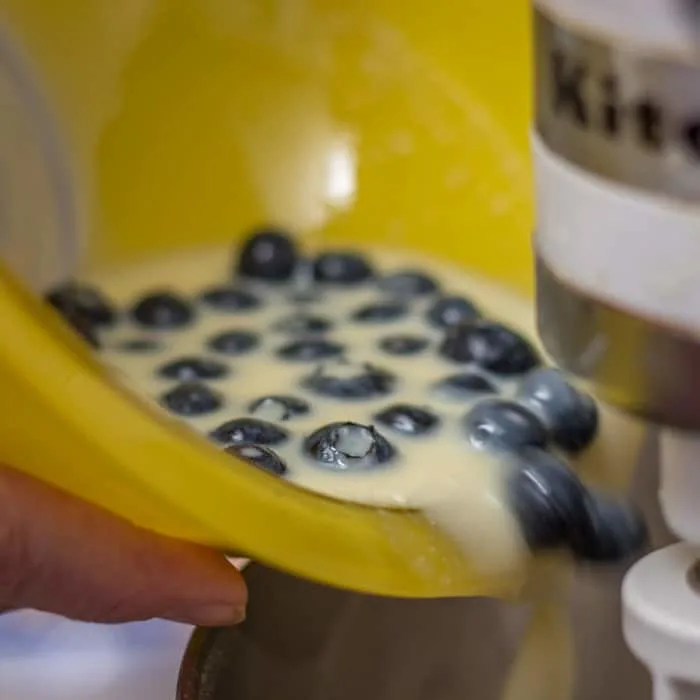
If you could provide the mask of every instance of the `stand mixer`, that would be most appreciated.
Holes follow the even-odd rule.
[[[549,0],[536,3],[535,43],[537,58],[538,103],[534,152],[539,217],[536,241],[541,335],[549,351],[558,364],[595,384],[596,391],[612,402],[640,416],[663,425],[662,503],[668,523],[686,543],[655,553],[632,569],[624,586],[626,635],[631,649],[650,668],[656,680],[657,697],[663,699],[694,697],[694,684],[700,683],[700,673],[695,669],[700,625],[691,573],[696,558],[694,543],[700,541],[700,526],[694,513],[698,483],[693,457],[699,438],[692,437],[700,425],[700,403],[695,395],[693,378],[700,363],[692,333],[698,322],[697,254],[694,236],[700,226],[700,216],[692,208],[700,187],[694,162],[700,143],[700,129],[692,114],[700,112],[695,55],[698,37],[694,3],[656,0]],[[517,23],[491,17],[494,12],[474,2],[453,10],[454,2],[435,8],[437,30],[418,19],[411,19],[403,8],[384,2],[381,14],[386,26],[399,25],[409,39],[440,66],[454,64],[443,74],[431,64],[406,63],[407,85],[426,84],[425,93],[416,92],[419,98],[451,95],[463,96],[450,86],[462,83],[466,74],[471,82],[466,95],[477,95],[474,104],[494,102],[493,112],[501,111],[494,130],[487,111],[472,110],[480,119],[471,124],[473,142],[486,144],[489,163],[479,162],[484,153],[470,145],[480,177],[487,181],[486,194],[469,195],[478,189],[470,186],[461,191],[458,176],[451,181],[459,197],[448,198],[443,180],[432,175],[444,171],[422,167],[421,159],[433,165],[426,153],[440,153],[432,134],[420,134],[419,152],[400,165],[419,186],[411,189],[393,173],[392,188],[407,213],[405,219],[411,221],[416,190],[446,216],[429,247],[442,255],[453,254],[455,236],[461,235],[467,209],[470,223],[481,232],[482,241],[476,242],[473,263],[489,275],[498,270],[503,281],[514,277],[515,261],[522,252],[517,241],[527,214],[517,206],[521,191],[530,194],[517,157],[509,161],[509,179],[518,183],[510,207],[500,219],[484,202],[489,200],[489,177],[496,181],[495,190],[503,184],[500,162],[491,151],[489,138],[502,127],[509,138],[498,141],[500,154],[517,142],[515,123],[525,122],[519,90],[525,91],[526,71],[517,61],[524,46],[518,43],[518,33],[511,28],[524,19],[527,3],[519,3]],[[380,550],[377,523],[360,513],[346,512],[344,521],[335,506],[327,511],[327,522],[343,524],[342,533],[321,531],[308,512],[315,503],[300,502],[296,511],[290,508],[287,490],[279,492],[279,510],[285,510],[293,529],[282,528],[272,532],[264,545],[271,553],[283,529],[291,544],[306,543],[320,552],[319,558],[332,561],[335,554],[339,564],[327,581],[368,586],[367,577],[356,574],[362,564],[377,578],[371,584],[372,589],[396,591],[401,583],[411,596],[464,595],[463,589],[436,590],[433,575],[410,581],[411,567],[401,566],[405,558],[390,559],[391,550]],[[116,82],[145,74],[155,80],[167,61],[156,63],[160,57],[157,31],[153,51],[137,53],[138,41],[150,35],[145,29],[141,34],[141,22],[148,27],[148,13],[144,9],[142,18],[134,5],[119,21],[104,11],[104,25],[109,27],[108,38],[120,31],[133,35],[133,50],[137,57],[127,71],[115,57],[115,77],[106,78],[106,61],[95,60],[95,85],[89,70],[77,80],[76,66],[92,66],[91,52],[98,54],[97,45],[112,47],[107,38],[86,50],[88,60],[69,62],[73,52],[80,57],[81,41],[75,41],[75,45],[37,41],[26,49],[49,74],[59,58],[67,60],[61,67],[72,79],[55,92],[74,105],[89,105],[88,93],[100,102],[99,86],[107,86],[98,118],[94,118],[94,134],[100,133],[96,123],[112,114],[142,115],[137,104],[112,99],[110,79]],[[105,259],[111,252],[161,252],[155,238],[140,249],[134,241],[150,227],[158,235],[177,219],[178,199],[166,188],[152,192],[148,177],[129,171],[131,191],[149,191],[148,203],[117,199],[111,214],[117,213],[134,250],[119,240],[97,249]],[[144,443],[159,447],[155,460],[145,449],[139,465],[129,445],[121,449],[114,465],[129,464],[133,472],[147,473],[152,463],[192,465],[191,473],[199,473],[204,456],[199,444],[174,443],[171,431],[151,429],[142,422]],[[161,514],[146,497],[132,509],[133,495],[125,485],[122,514],[146,519],[148,524],[170,533],[229,544],[224,538],[218,540],[195,517],[183,520],[173,509]],[[234,532],[240,522],[254,522],[257,542],[269,521],[276,523],[277,509],[266,512],[270,499],[253,502],[249,511],[235,513],[214,486],[205,494],[230,520],[223,523]],[[70,448],[63,423],[50,436],[51,454],[63,459],[77,492],[88,491],[89,486],[68,470],[79,462],[72,457],[82,455],[86,466],[93,467],[89,444]],[[140,163],[139,146],[148,156],[148,140],[139,141],[131,132],[112,129],[112,175],[121,174],[120,165]],[[487,56],[482,67],[465,69],[458,61],[467,60],[460,29],[456,41],[444,36],[446,26],[463,27],[473,14],[478,33],[479,20],[490,28],[471,38],[471,63],[474,55]],[[80,217],[70,210],[63,210],[44,222],[14,217],[17,232],[25,236],[28,230],[52,233],[52,221],[60,221],[62,229],[81,232]],[[41,246],[32,244],[31,257],[11,261],[20,270],[24,262],[36,263],[36,251],[42,250],[55,267],[57,256],[44,239],[59,239],[56,249],[68,257],[60,266],[73,269],[80,245],[65,245],[58,234],[42,236]],[[372,215],[365,220],[348,216],[350,230],[370,231],[389,230],[396,212],[384,215],[373,199],[361,201]],[[251,208],[236,219],[228,200],[224,205],[212,197],[216,214],[205,220],[224,230],[236,230],[260,213]],[[62,398],[62,410],[90,416],[90,392],[97,387],[86,384],[84,392],[73,391],[74,406]],[[407,542],[418,552],[429,551],[432,540],[418,522],[412,529],[406,519]],[[284,40],[294,39],[295,21],[319,29],[301,10],[298,16],[284,15],[278,27]],[[315,570],[316,560],[303,560],[299,552],[289,547],[284,563],[303,576]],[[415,215],[415,230],[399,231],[401,244],[425,246],[425,222]],[[174,486],[171,473],[166,473],[170,501],[194,499],[189,482]],[[128,420],[116,422],[127,426],[137,411],[115,394],[103,392],[97,398],[108,399]],[[27,20],[26,36],[52,37],[69,29],[59,29],[37,19],[36,28]],[[203,47],[171,40],[166,30],[162,44],[177,46],[187,60],[204,55]],[[184,171],[201,176],[203,192],[214,179],[207,171],[196,170],[200,162],[194,156]],[[355,128],[383,136],[384,123],[374,124],[375,112],[363,124],[358,116]],[[386,178],[381,167],[368,163],[363,155],[363,166],[373,170],[371,182],[382,184],[376,190],[386,191]],[[158,118],[166,111],[145,89],[137,93]],[[267,176],[274,171],[275,163],[262,158],[269,149],[251,149]],[[463,115],[461,102],[459,110],[447,111],[442,126],[446,133]],[[173,212],[171,219],[155,217],[151,200],[160,198],[161,211]],[[347,43],[349,57],[343,65],[343,80],[351,84],[346,65],[353,67],[353,44]],[[216,8],[222,15],[213,26],[218,30],[224,23],[226,3],[201,3]],[[50,3],[34,3],[33,14],[39,18],[52,11]],[[37,289],[53,282],[57,271],[39,274]],[[24,208],[35,215],[58,208],[36,203]],[[12,2],[16,23],[30,2]],[[73,130],[88,141],[88,130],[76,116]],[[170,182],[166,164],[150,179]],[[197,100],[188,100],[189,118],[196,124]],[[325,108],[322,102],[309,101],[311,118]],[[96,36],[89,21],[102,22],[89,16],[84,22],[87,37]],[[216,74],[203,62],[197,80]],[[81,111],[76,107],[61,114],[67,123]],[[49,340],[37,331],[25,339],[39,343]],[[32,161],[26,152],[14,155],[13,163]],[[116,177],[108,181],[112,196],[122,182]],[[36,444],[36,471],[46,463]],[[30,143],[33,138],[16,135],[7,142]],[[301,190],[290,185],[294,177],[286,179],[283,188],[294,194]],[[452,147],[463,163],[471,151]],[[391,34],[377,32],[396,53]],[[245,59],[224,64],[226,68],[247,66]],[[27,444],[17,442],[16,453],[27,454]],[[50,169],[59,183],[65,182],[64,173]],[[188,208],[195,213],[198,198],[192,195]],[[355,8],[363,21],[374,13]],[[70,30],[81,26],[80,20],[70,17]],[[19,195],[9,198],[19,206],[27,201]],[[164,142],[174,135],[163,124]],[[74,426],[76,434],[85,432],[85,422]],[[328,87],[312,72],[311,85],[318,78],[322,91]],[[470,138],[460,120],[460,138]],[[220,89],[213,78],[209,87],[212,94]],[[275,34],[269,46],[284,45]],[[11,54],[5,56],[7,66],[17,63]],[[109,11],[119,14],[112,3],[102,3]],[[54,152],[48,160],[54,164],[62,159]],[[353,76],[357,84],[367,79],[365,74]],[[478,138],[485,123],[489,137]],[[310,46],[323,33],[311,34]],[[82,149],[92,155],[93,142]],[[72,372],[81,364],[77,361],[69,364]],[[32,445],[38,442],[33,431],[29,436]],[[247,19],[244,12],[238,19],[244,26]],[[25,77],[16,73],[20,84],[26,84]],[[249,490],[263,492],[262,483]],[[42,122],[37,132],[48,134]],[[396,54],[389,51],[396,71]],[[246,95],[243,82],[235,87]],[[177,81],[173,80],[173,92],[180,90]],[[139,216],[141,208],[153,217]],[[34,407],[29,404],[25,413],[30,416]],[[410,71],[427,73],[431,80]],[[145,70],[153,66],[156,61],[153,76]],[[39,387],[47,396],[57,394]],[[303,152],[303,163],[308,163],[308,153]],[[18,176],[11,179],[20,190]],[[338,542],[347,544],[346,549],[338,549]],[[144,8],[158,3],[142,2]],[[124,97],[116,87],[113,95]],[[215,128],[202,135],[204,141]],[[4,226],[3,235],[14,228]],[[60,355],[71,362],[73,355]],[[191,509],[194,514],[197,503],[191,502]],[[431,100],[417,99],[423,105]],[[228,82],[230,73],[222,71]],[[71,12],[60,10],[68,18]],[[433,81],[433,73],[442,79]],[[35,97],[25,95],[30,103]],[[437,185],[431,189],[431,178]],[[687,270],[682,264],[688,259]]]
[[[700,692],[700,602],[696,571],[700,533],[697,499],[700,480],[697,464],[700,448],[697,382],[700,354],[697,337],[700,283],[696,268],[700,227],[698,160],[700,153],[700,71],[698,61],[698,3],[657,0],[601,2],[556,1],[536,3],[535,28],[537,98],[533,147],[537,184],[538,224],[536,237],[538,325],[543,342],[559,365],[591,382],[606,399],[661,426],[661,507],[667,523],[683,542],[648,555],[630,570],[623,585],[623,627],[629,648],[649,668],[658,700],[696,698]]]

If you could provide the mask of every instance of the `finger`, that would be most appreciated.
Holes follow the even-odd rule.
[[[205,626],[220,626],[240,622],[244,616],[247,593],[241,574],[222,556],[205,548],[153,534],[11,469],[0,468],[0,608],[31,608],[59,614],[75,619],[99,622],[118,622],[147,619],[156,617]]]

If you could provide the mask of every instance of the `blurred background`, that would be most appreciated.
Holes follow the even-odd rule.
[[[124,625],[106,626],[78,623],[30,610],[0,616],[0,700],[174,700],[179,663],[190,631],[188,626],[156,621]]]

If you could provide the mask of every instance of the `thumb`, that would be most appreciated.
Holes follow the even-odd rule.
[[[242,576],[224,557],[205,548],[153,534],[11,469],[0,468],[0,610],[32,608],[80,620],[100,622],[123,622],[158,617],[197,625],[216,626],[238,623],[244,618],[247,593]]]

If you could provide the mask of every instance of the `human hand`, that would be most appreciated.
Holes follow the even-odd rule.
[[[12,469],[0,468],[0,611],[30,608],[62,615],[77,620],[112,623],[158,618],[205,626],[222,626],[241,622],[245,615],[247,591],[240,573],[221,555],[206,548],[160,536],[141,529],[109,513],[52,488]]]

